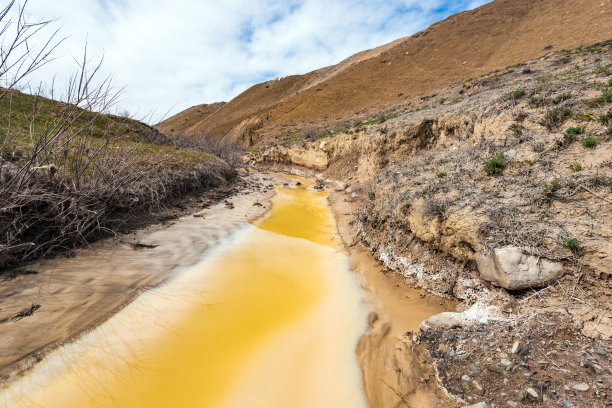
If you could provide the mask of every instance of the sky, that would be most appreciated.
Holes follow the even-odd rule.
[[[31,77],[31,83],[43,82],[61,84],[62,77],[76,69],[76,60],[82,59],[85,43],[91,64],[103,57],[103,75],[112,77],[117,89],[124,88],[113,113],[129,113],[152,124],[193,105],[230,100],[254,84],[279,77],[304,73],[337,63],[357,52],[385,44],[399,38],[413,34],[450,15],[482,5],[488,0],[386,0],[170,0],[29,0],[27,10],[30,20],[54,19],[50,29],[60,28],[60,36],[65,39],[55,52],[53,61]],[[48,33],[41,33],[37,40],[41,42]]]

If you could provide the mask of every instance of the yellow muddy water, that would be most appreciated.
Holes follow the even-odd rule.
[[[347,256],[341,251],[334,217],[327,204],[327,192],[317,192],[302,185],[297,188],[278,187],[270,213],[262,219],[241,228],[205,254],[202,261],[163,286],[146,292],[112,318],[75,341],[52,352],[30,372],[0,392],[0,407],[199,407],[296,407],[367,407],[355,352],[357,341],[366,328],[367,308],[364,304],[362,289],[349,269]]]

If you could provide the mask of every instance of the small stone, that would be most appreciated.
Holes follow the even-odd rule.
[[[529,393],[532,397],[537,398],[539,397],[538,393],[532,388],[528,388],[527,387],[526,392]]]
[[[468,382],[464,381],[462,383],[462,387],[463,391],[467,393],[468,392],[471,390],[471,387]]]
[[[514,354],[516,354],[517,351],[520,343],[517,341],[515,341],[512,347],[511,353]]]
[[[507,403],[506,404],[511,407],[513,408],[518,407],[518,403],[517,403],[513,401],[509,400],[505,402]]]
[[[475,372],[479,371],[478,367],[473,363],[470,363],[469,367],[471,371]]]
[[[588,391],[590,387],[588,384],[584,383],[580,383],[572,386],[572,388],[578,391]]]
[[[470,381],[470,377],[466,375],[463,375],[461,378],[462,382],[463,381],[469,382]]]
[[[511,366],[512,364],[512,362],[507,359],[501,359],[501,364],[507,367]]]
[[[485,403],[487,402],[480,402],[475,404],[467,406],[466,408],[489,408],[489,406]]]
[[[481,385],[475,380],[474,381],[473,379],[472,384],[478,391],[482,391],[483,389]]]
[[[571,401],[566,400],[562,400],[561,402],[563,405],[564,406],[570,408],[574,407],[575,405],[570,402]]]

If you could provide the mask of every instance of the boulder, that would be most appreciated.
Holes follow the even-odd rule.
[[[514,290],[543,287],[559,278],[563,274],[563,269],[560,263],[551,261],[540,257],[526,254],[518,247],[502,247],[494,250],[492,253],[478,256],[476,260],[481,279],[485,280],[509,290]]]

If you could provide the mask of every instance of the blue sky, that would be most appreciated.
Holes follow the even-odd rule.
[[[30,0],[29,11],[33,18],[54,18],[66,39],[56,53],[56,60],[36,75],[35,81],[50,81],[53,75],[62,75],[74,68],[74,58],[80,56],[87,40],[89,56],[104,57],[104,72],[113,76],[116,84],[126,86],[121,101],[115,109],[119,112],[127,111],[140,118],[153,113],[148,122],[155,122],[166,114],[173,114],[196,104],[229,100],[253,84],[277,77],[303,73],[336,63],[357,52],[378,46],[419,31],[436,22],[458,12],[483,5],[487,0],[464,0],[460,1],[374,0],[234,0],[212,1],[180,0]]]

